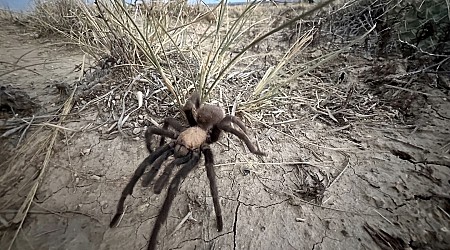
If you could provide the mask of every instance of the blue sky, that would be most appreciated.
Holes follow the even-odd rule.
[[[32,6],[33,0],[0,0],[0,8],[6,9],[10,9],[14,11],[25,11],[30,10],[31,6]],[[220,0],[204,0],[205,3],[216,3],[220,2]],[[229,0],[229,2],[243,2],[246,0]],[[188,0],[191,2],[196,2],[196,0]],[[132,2],[132,0],[125,0],[128,2]],[[91,2],[94,0],[90,0]]]
[[[29,9],[30,3],[33,1],[31,0],[0,0],[0,7],[3,9],[10,9],[14,11],[24,11],[28,9]]]

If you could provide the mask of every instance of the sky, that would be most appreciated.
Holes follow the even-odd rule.
[[[3,9],[9,9],[15,11],[24,11],[29,10],[30,4],[33,1],[31,0],[0,0],[0,7]]]
[[[25,11],[30,10],[33,2],[33,0],[0,0],[0,8],[13,10],[14,11]],[[220,1],[218,0],[204,0],[205,3],[217,3]],[[229,2],[242,2],[246,0],[244,0],[229,0]],[[191,2],[197,2],[194,0],[188,0]],[[132,0],[125,0],[128,2],[132,2]],[[91,3],[94,0],[90,0]]]

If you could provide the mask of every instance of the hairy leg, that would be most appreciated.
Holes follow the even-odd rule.
[[[248,148],[253,154],[262,155],[266,155],[265,153],[256,148],[256,146],[252,144],[252,143],[245,133],[238,130],[232,127],[231,126],[231,122],[236,123],[239,127],[243,128],[240,126],[244,124],[239,125],[239,123],[234,122],[237,121],[241,122],[236,117],[232,116],[227,116],[216,126],[220,129],[235,135],[245,143]]]
[[[146,146],[150,154],[151,153],[153,152],[151,145],[152,136],[155,135],[159,135],[162,137],[168,137],[174,139],[176,139],[180,133],[169,130],[161,128],[155,127],[149,127],[146,132],[145,134],[145,138]]]
[[[187,162],[192,158],[192,153],[190,153],[185,156],[179,158],[175,158],[170,164],[165,167],[164,171],[160,177],[156,180],[154,187],[154,193],[156,194],[160,194],[165,184],[168,180],[175,166],[186,163]]]
[[[168,130],[169,126],[173,128],[177,132],[179,133],[185,130],[186,129],[181,122],[180,122],[174,118],[165,118],[164,121],[162,129],[167,130]],[[161,138],[159,146],[162,146],[165,142],[165,136],[161,136]],[[173,139],[176,139],[174,138],[170,137]],[[177,136],[178,138],[178,135]]]
[[[197,165],[200,158],[200,152],[194,152],[191,159],[186,163],[182,165],[179,171],[174,177],[169,186],[166,198],[161,208],[157,218],[155,222],[149,242],[148,249],[151,250],[156,249],[157,241],[157,237],[160,229],[162,225],[166,220],[172,203],[178,191],[179,186],[181,182],[181,180],[185,178],[193,168]]]
[[[149,185],[154,178],[157,174],[164,161],[171,155],[175,152],[173,151],[175,150],[171,149],[162,154],[158,159],[154,161],[153,165],[149,172],[145,175],[142,182],[142,186],[145,187],[149,186]]]
[[[208,139],[207,137],[207,143],[209,144],[217,142],[219,139],[221,134],[221,130],[216,126],[213,126],[212,130],[211,128],[211,132],[210,134]]]
[[[226,124],[228,124],[228,126],[231,126],[231,123],[233,123],[237,125],[246,135],[247,133],[247,129],[245,125],[240,119],[236,117],[231,115],[228,115],[223,118],[225,119],[222,119],[221,123]]]
[[[216,218],[217,228],[219,232],[222,231],[223,227],[222,213],[221,210],[219,198],[218,194],[217,185],[214,168],[214,159],[213,154],[209,146],[205,146],[201,149],[205,157],[205,166],[207,174],[208,179],[210,184],[210,191],[212,196]]]
[[[126,186],[122,192],[121,196],[118,203],[116,213],[110,223],[110,227],[114,227],[117,223],[121,215],[124,211],[124,203],[127,196],[132,194],[134,187],[139,179],[143,174],[147,166],[151,165],[151,164],[163,154],[174,147],[175,143],[171,143],[159,148],[154,152],[146,158],[144,160],[138,167],[135,171],[129,182]]]
[[[186,102],[182,109],[185,114],[189,124],[191,127],[197,125],[197,123],[196,118],[195,120],[197,110],[200,106],[200,96],[196,90]]]

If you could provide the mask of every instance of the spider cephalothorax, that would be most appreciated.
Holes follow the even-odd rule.
[[[162,128],[156,127],[152,127],[148,128],[145,135],[147,149],[151,154],[139,165],[131,179],[124,189],[118,204],[116,213],[111,222],[110,227],[117,225],[121,216],[124,212],[124,202],[127,196],[132,194],[133,189],[140,177],[144,175],[145,170],[149,165],[151,167],[144,177],[142,183],[143,186],[147,186],[153,181],[164,162],[172,155],[174,159],[164,167],[164,171],[156,180],[154,184],[154,193],[159,194],[169,179],[172,171],[177,165],[181,165],[180,169],[174,176],[169,186],[166,198],[156,220],[149,242],[148,249],[155,249],[157,242],[157,236],[161,226],[167,218],[170,207],[178,190],[179,184],[198,163],[202,153],[205,157],[205,166],[212,196],[216,218],[218,231],[222,230],[223,224],[214,169],[213,167],[214,163],[213,153],[208,145],[219,140],[222,131],[228,132],[233,134],[240,138],[247,146],[252,153],[259,155],[266,155],[252,144],[246,134],[246,129],[244,124],[236,117],[229,115],[225,116],[223,110],[219,107],[214,105],[206,104],[201,105],[199,95],[195,92],[188,100],[183,108],[185,114],[190,127],[187,128],[173,118],[166,118]],[[151,146],[152,135],[161,135],[160,145],[154,152]],[[165,145],[166,136],[175,140]],[[238,126],[242,131],[232,127],[232,123]],[[169,126],[174,129],[169,131]]]

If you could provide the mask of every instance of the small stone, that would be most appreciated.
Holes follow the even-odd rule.
[[[115,95],[114,99],[116,100],[120,100],[120,95]]]
[[[137,127],[133,129],[132,133],[135,135],[139,134],[141,132],[141,128]]]
[[[314,51],[311,55],[311,57],[316,58],[317,58],[323,55],[323,52],[321,50],[318,50]]]
[[[138,121],[139,125],[143,124],[144,122],[144,120],[139,119]]]
[[[101,133],[103,134],[107,133],[109,129],[107,125],[105,125],[100,128],[101,129]]]
[[[87,155],[91,152],[91,148],[85,148],[87,149],[83,149],[80,153],[81,156],[83,156]]]
[[[145,119],[144,118],[144,116],[142,115],[138,115],[138,119],[141,120]]]
[[[101,178],[101,177],[97,175],[93,175],[92,174],[91,179],[99,181]]]
[[[145,204],[144,204],[138,207],[138,211],[141,213],[145,212],[145,211],[149,206],[151,204],[147,203]]]
[[[374,202],[378,209],[379,208],[384,208],[385,202],[383,201],[384,200],[378,197],[372,197],[372,198]]]
[[[103,200],[99,202],[101,207],[103,208],[107,208],[108,206],[108,202],[104,200]]]

